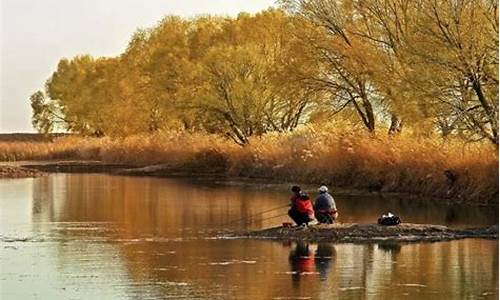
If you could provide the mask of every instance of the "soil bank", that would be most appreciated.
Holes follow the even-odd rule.
[[[262,239],[291,240],[296,240],[316,242],[320,241],[342,243],[367,243],[390,242],[431,242],[452,240],[468,238],[481,238],[498,239],[498,225],[494,225],[489,227],[461,229],[438,225],[403,223],[395,226],[386,226],[375,224],[336,224],[328,225],[324,224],[314,225],[305,228],[299,227],[277,227],[256,231],[250,231],[231,235],[231,237],[236,237]]]
[[[120,175],[137,176],[150,176],[176,178],[189,178],[198,180],[221,181],[230,181],[253,184],[288,184],[287,179],[271,177],[253,177],[231,176],[219,169],[215,168],[204,168],[184,166],[182,168],[173,166],[168,164],[144,165],[138,165],[118,163],[110,163],[92,160],[57,160],[55,161],[32,161],[10,162],[0,163],[1,178],[11,178],[34,177],[42,175],[46,172],[79,173],[104,173]],[[334,187],[338,190],[350,195],[370,195],[375,193],[418,201],[433,201],[451,205],[455,204],[479,206],[498,207],[498,203],[496,199],[492,199],[492,201],[483,202],[465,201],[460,198],[439,198],[405,193],[374,191],[352,187]]]

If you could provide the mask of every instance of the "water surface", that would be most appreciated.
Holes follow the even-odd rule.
[[[408,299],[498,299],[498,240],[470,239],[449,242],[406,244],[312,244],[254,240],[232,240],[217,238],[226,231],[273,226],[287,220],[285,208],[272,211],[260,217],[254,217],[260,212],[284,205],[288,200],[288,187],[280,185],[248,185],[154,178],[129,177],[92,174],[56,174],[41,178],[0,180],[0,299],[256,299],[371,299],[404,297]],[[342,196],[334,193],[343,222],[374,222],[379,214],[389,211],[397,212],[406,222],[443,224],[457,227],[498,224],[498,213],[494,208],[449,207],[412,200],[381,198],[377,196]],[[238,222],[239,218],[249,222]]]

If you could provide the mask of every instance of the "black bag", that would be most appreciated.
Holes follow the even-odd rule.
[[[379,225],[392,226],[397,225],[401,223],[401,219],[397,216],[390,213],[386,214],[388,215],[383,215],[378,219],[378,223]]]

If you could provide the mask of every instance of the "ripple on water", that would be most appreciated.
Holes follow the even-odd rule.
[[[200,265],[218,265],[222,266],[238,264],[255,264],[258,262],[254,260],[231,260],[229,261],[212,262],[206,263],[200,263]]]
[[[319,272],[307,272],[291,271],[287,271],[285,272],[276,272],[273,274],[280,275],[301,275],[299,276],[314,275],[319,274]]]
[[[290,300],[294,299],[299,300],[303,300],[312,299],[312,297],[274,297],[271,299],[276,300]]]
[[[357,286],[354,286],[350,287],[342,287],[338,289],[341,291],[346,291],[359,290],[363,290],[364,288],[365,287]]]
[[[413,287],[427,287],[426,285],[414,283],[409,283],[401,284],[401,283],[396,285],[400,286]]]

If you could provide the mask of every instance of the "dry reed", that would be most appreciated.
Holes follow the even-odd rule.
[[[172,168],[187,168],[201,172],[212,170],[234,176],[277,178],[288,181],[310,183],[325,183],[337,186],[345,186],[392,192],[404,192],[434,197],[451,198],[457,201],[491,204],[498,204],[498,153],[496,148],[488,144],[467,144],[457,140],[444,141],[439,138],[419,138],[406,134],[391,137],[384,135],[371,135],[359,130],[349,132],[330,126],[315,127],[309,126],[288,134],[275,133],[253,138],[248,146],[240,147],[216,135],[191,134],[180,132],[166,132],[153,135],[140,135],[116,139],[102,138],[61,137],[52,142],[18,142],[0,143],[0,161],[69,159],[86,160],[100,160],[108,162],[140,165],[163,164]]]

